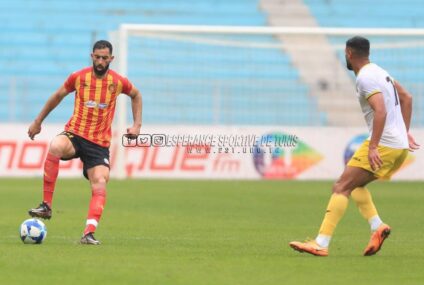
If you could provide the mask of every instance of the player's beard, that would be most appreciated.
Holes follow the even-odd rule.
[[[348,56],[345,56],[346,64],[347,69],[349,70],[353,70],[353,68],[350,62],[347,57]]]
[[[95,74],[100,77],[102,76],[107,72],[109,68],[109,64],[107,64],[103,69],[103,66],[101,70],[98,69],[94,63],[93,64],[93,69]],[[102,66],[100,65],[99,65],[97,66]]]

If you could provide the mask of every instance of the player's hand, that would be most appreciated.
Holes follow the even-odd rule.
[[[417,143],[416,142],[413,136],[408,132],[408,139],[409,147],[409,151],[412,152],[419,149],[420,147],[421,146]]]
[[[35,135],[39,134],[41,131],[41,124],[35,121],[29,126],[28,132],[28,136],[29,136],[31,140],[34,140]]]
[[[374,171],[378,170],[382,166],[383,162],[378,152],[378,149],[376,148],[369,148],[368,157],[369,162],[372,169]]]
[[[128,138],[132,139],[136,139],[140,132],[140,128],[142,127],[136,126],[133,125],[132,127],[128,128],[127,127],[127,132],[125,136]]]

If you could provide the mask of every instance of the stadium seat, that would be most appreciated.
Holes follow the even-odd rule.
[[[266,15],[260,10],[258,0],[211,1],[173,0],[119,1],[79,0],[71,1],[50,1],[48,6],[41,0],[29,1],[17,0],[3,2],[0,8],[11,12],[2,14],[2,24],[5,28],[0,31],[0,41],[2,48],[0,55],[0,76],[5,79],[0,97],[5,104],[0,104],[0,121],[32,121],[52,92],[58,88],[70,73],[90,64],[89,53],[94,40],[108,37],[108,32],[117,29],[121,23],[262,26],[267,24]],[[251,62],[255,68],[240,68],[248,51],[205,45],[188,57],[178,53],[178,48],[184,48],[184,42],[158,45],[158,40],[150,39],[140,43],[135,39],[130,46],[138,51],[133,54],[127,76],[140,88],[144,95],[144,124],[280,124],[284,125],[325,124],[325,115],[318,108],[314,98],[308,95],[308,87],[303,85],[289,57],[282,50],[268,49],[258,50]],[[68,98],[48,118],[49,122],[63,122],[72,110],[72,99]],[[173,81],[172,91],[152,83],[151,79],[160,76],[165,81]],[[184,79],[200,77],[200,73],[208,83],[186,86]],[[230,82],[235,80],[258,86],[247,89],[242,86],[231,86]],[[262,36],[259,40],[264,43],[276,43],[275,38]],[[177,111],[163,116],[163,108]],[[293,112],[293,107],[302,108],[303,112]],[[216,93],[219,88],[223,93],[217,100]],[[32,104],[28,109],[25,104]]]
[[[380,2],[372,1],[337,1],[315,0],[304,0],[312,14],[316,19],[319,25],[324,27],[373,28],[424,28],[424,22],[422,16],[424,12],[424,7],[420,1],[416,0],[408,1],[408,4],[401,1],[391,0],[385,1],[383,6]],[[388,56],[382,51],[378,49],[373,50],[371,54],[371,59],[390,72],[393,77],[404,84],[414,96],[414,108],[413,125],[418,126],[424,125],[423,99],[422,68],[424,65],[424,58],[422,55],[422,48],[411,47],[396,49],[396,53],[397,59],[392,56]],[[345,44],[339,39],[331,39],[333,44]],[[380,41],[386,41],[383,38],[372,40],[371,46]],[[344,52],[340,50],[338,56],[344,61]],[[366,5],[366,16],[364,16],[364,5]]]

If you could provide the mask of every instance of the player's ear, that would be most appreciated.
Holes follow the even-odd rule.
[[[345,50],[345,53],[348,59],[349,57],[349,60],[352,56],[352,48],[351,50],[348,46]]]
[[[114,59],[114,56],[112,54],[110,61],[111,63]]]

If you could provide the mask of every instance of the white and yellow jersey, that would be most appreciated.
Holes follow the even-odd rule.
[[[385,146],[398,149],[408,149],[408,143],[406,127],[402,116],[398,94],[394,86],[393,78],[383,69],[377,65],[372,63],[369,63],[361,68],[356,78],[356,85],[357,93],[361,108],[365,118],[371,137],[373,129],[374,112],[368,102],[369,97],[381,92],[383,95],[387,114],[384,129],[379,144]]]

